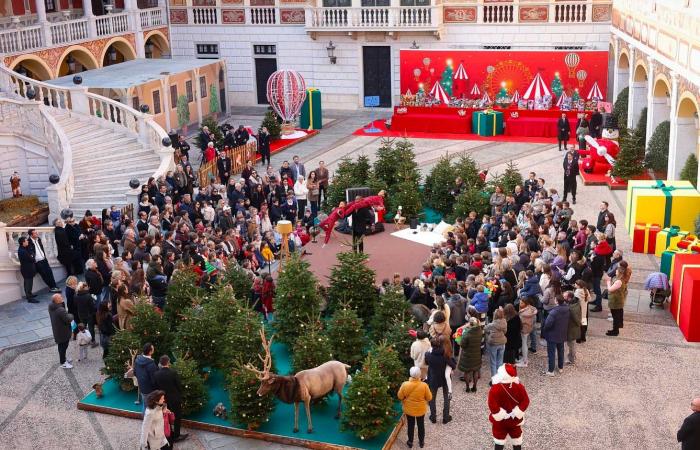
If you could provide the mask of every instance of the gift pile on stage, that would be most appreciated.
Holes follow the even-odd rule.
[[[633,252],[653,254],[660,258],[660,271],[668,275],[672,290],[670,310],[683,335],[689,342],[700,342],[700,239],[694,233],[696,219],[700,210],[700,192],[688,181],[654,181],[630,180],[627,193],[626,225],[633,239]]]

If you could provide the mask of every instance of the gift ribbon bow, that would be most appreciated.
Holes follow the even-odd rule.
[[[694,186],[668,186],[661,180],[657,180],[652,186],[639,186],[633,187],[629,197],[629,201],[627,207],[628,214],[627,215],[627,226],[629,231],[632,224],[632,214],[629,214],[632,208],[632,204],[634,196],[633,193],[635,189],[660,189],[666,198],[664,216],[664,222],[663,227],[666,228],[671,225],[671,218],[673,198],[672,193],[675,190],[689,190],[687,189],[695,190]]]

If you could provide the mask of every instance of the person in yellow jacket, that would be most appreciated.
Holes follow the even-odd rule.
[[[428,402],[432,399],[432,395],[428,385],[421,380],[421,368],[413,366],[410,370],[410,379],[402,384],[398,392],[398,398],[402,403],[403,412],[407,418],[407,428],[408,438],[407,445],[410,449],[413,445],[414,431],[415,425],[417,422],[418,428],[419,447],[423,448],[425,444],[425,434],[424,417],[428,408]]]

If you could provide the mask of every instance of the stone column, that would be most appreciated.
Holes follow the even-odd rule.
[[[46,47],[50,47],[53,45],[51,37],[50,27],[50,23],[48,22],[44,0],[35,0],[35,5],[37,14],[37,18],[38,22],[41,27],[44,43]]]
[[[165,116],[165,130],[172,130],[171,121],[171,107],[170,94],[169,77],[166,76],[165,78],[161,79],[161,88],[163,92],[162,99],[163,103],[162,107],[162,111]]]
[[[97,38],[96,18],[92,8],[92,4],[91,0],[83,0],[83,13],[84,17],[88,19],[88,36],[91,38]]]
[[[653,58],[649,57],[647,59],[648,78],[647,83],[647,108],[646,139],[645,146],[647,145],[654,131],[655,118],[654,117],[655,113],[654,98],[654,68],[655,62]]]
[[[194,91],[193,94],[196,101],[198,120],[199,126],[201,126],[203,118],[203,113],[201,93],[200,78],[200,68],[195,68],[192,72],[194,77],[193,84]]]
[[[628,86],[629,86],[627,122],[628,122],[628,127],[631,128],[634,120],[634,91],[633,93],[634,85],[634,79],[635,53],[635,49],[630,47],[629,52],[630,68],[629,75],[629,79]]]
[[[682,168],[685,162],[679,155],[684,152],[679,151],[678,145],[678,73],[671,71],[670,116],[669,156],[667,173],[668,171],[667,179],[674,180],[679,176]]]

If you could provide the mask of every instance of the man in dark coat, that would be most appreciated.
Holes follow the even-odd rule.
[[[63,297],[59,294],[54,294],[48,307],[50,318],[53,336],[58,348],[60,364],[63,369],[72,369],[71,360],[66,358],[66,351],[72,336],[71,323],[73,320],[73,316],[67,312],[63,302]]]
[[[208,128],[209,127],[205,126],[201,129],[199,136],[199,144],[202,154],[207,147],[210,140],[209,133],[210,133]]]
[[[149,394],[156,389],[155,379],[154,376],[157,370],[157,366],[152,357],[154,350],[154,346],[150,343],[145,343],[142,354],[137,356],[134,362],[133,372],[138,382],[139,389],[142,397],[141,401],[142,407],[142,412],[145,412],[146,399]]]
[[[18,257],[20,264],[20,271],[24,281],[23,287],[24,287],[25,295],[29,303],[40,303],[35,299],[36,295],[32,293],[33,287],[33,279],[36,274],[35,262],[33,250],[31,248],[26,237],[22,236],[18,241],[19,248],[18,249]]]
[[[258,151],[261,156],[261,163],[264,167],[267,161],[268,166],[270,163],[270,135],[268,129],[265,127],[263,127],[258,135]]]
[[[73,272],[73,251],[67,231],[65,228],[63,220],[57,217],[53,222],[55,229],[54,227],[55,240],[58,254],[57,258],[61,264],[65,267],[68,275],[75,275]]]
[[[557,134],[559,151],[563,150],[562,149],[562,143],[564,143],[564,149],[568,148],[568,142],[571,133],[570,124],[567,117],[565,113],[562,113],[561,118],[557,122]]]
[[[170,367],[170,358],[166,355],[162,355],[159,361],[161,367],[154,375],[155,384],[156,388],[165,392],[165,397],[168,408],[175,414],[175,419],[171,436],[172,443],[186,439],[189,435],[180,433],[182,413],[182,387],[179,374]]]
[[[603,110],[602,108],[598,111],[596,111],[592,114],[589,125],[590,127],[590,133],[593,138],[601,138],[602,134],[603,117],[602,114]]]
[[[579,174],[579,156],[578,152],[574,150],[571,150],[567,152],[563,162],[564,178],[564,185],[563,202],[567,201],[568,194],[571,193],[573,200],[572,204],[576,204],[577,178]]]
[[[243,125],[239,125],[238,129],[234,132],[234,138],[236,147],[237,146],[241,146],[245,145],[248,141],[250,137],[249,133],[248,132]]]
[[[562,373],[564,364],[564,343],[567,339],[568,333],[568,327],[570,311],[562,296],[556,297],[557,306],[550,310],[549,314],[542,329],[542,337],[547,341],[548,364],[548,370],[545,375],[554,376],[555,362],[555,353],[558,353],[558,369]]]
[[[445,424],[451,421],[450,410],[450,397],[445,376],[445,372],[447,364],[455,370],[456,365],[452,359],[445,356],[443,344],[440,337],[431,340],[432,350],[425,353],[425,361],[428,366],[428,382],[432,395],[432,400],[429,402],[430,414],[429,418],[432,423],[436,423],[436,394],[438,389],[442,387],[443,395],[443,423]]]
[[[691,405],[691,410],[694,412],[686,418],[677,433],[677,440],[682,443],[681,450],[695,450],[700,449],[700,397],[692,400]]]
[[[83,268],[84,264],[80,250],[81,246],[81,240],[85,238],[80,228],[71,213],[69,216],[64,218],[65,222],[65,229],[72,248],[74,250],[73,255],[74,256],[73,263],[73,274],[82,274],[84,269]]]
[[[229,180],[231,172],[231,159],[226,153],[222,153],[217,162],[218,174],[222,184],[225,186],[228,185]]]
[[[28,230],[29,239],[29,247],[32,248],[34,255],[36,271],[37,271],[47,286],[49,286],[49,291],[53,293],[57,293],[61,291],[56,284],[53,273],[48,262],[47,256],[42,242],[37,231],[33,229]]]
[[[364,235],[368,234],[369,227],[371,226],[373,219],[373,210],[369,207],[364,207],[356,210],[352,213],[352,231],[353,251],[356,253],[364,253]],[[362,198],[361,196],[357,196],[355,201],[359,202]]]

